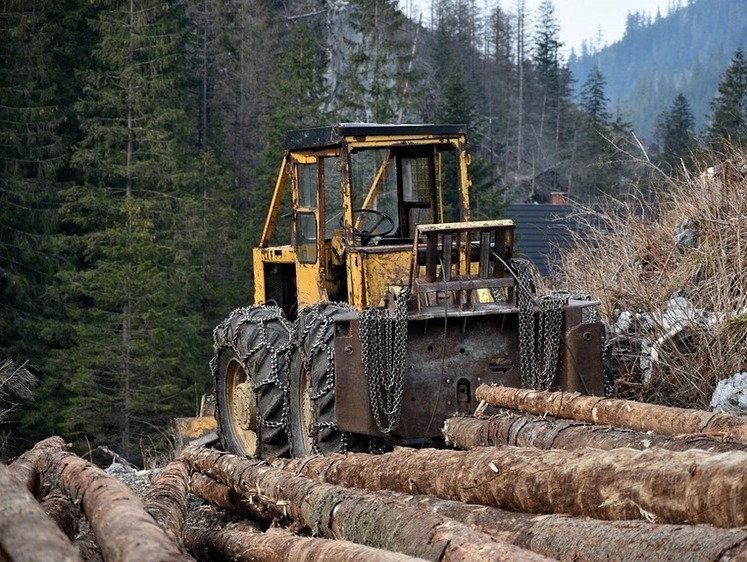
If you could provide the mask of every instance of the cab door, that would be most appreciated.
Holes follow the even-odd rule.
[[[323,175],[319,165],[319,159],[314,155],[293,153],[291,156],[294,214],[293,245],[296,253],[296,272],[299,309],[306,305],[328,299],[324,281],[323,259],[324,253],[324,232],[321,228],[323,218],[320,212],[320,186],[323,180]]]

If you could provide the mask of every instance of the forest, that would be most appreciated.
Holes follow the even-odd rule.
[[[564,57],[552,0],[543,0],[536,13],[527,13],[522,0],[509,9],[472,0],[433,0],[432,22],[415,22],[405,17],[394,0],[90,0],[6,0],[0,26],[0,360],[11,360],[36,377],[35,399],[13,408],[21,398],[0,388],[0,411],[9,416],[1,428],[9,454],[52,434],[63,435],[81,451],[104,444],[140,463],[162,447],[169,418],[194,414],[202,394],[209,391],[213,328],[234,308],[251,303],[251,248],[259,238],[288,130],[347,121],[467,124],[471,142],[474,218],[497,218],[508,202],[545,202],[555,190],[584,205],[623,193],[631,184],[642,186],[723,154],[747,142],[747,61],[737,49],[712,101],[709,124],[699,135],[688,99],[680,93],[656,119],[654,139],[638,138],[624,115],[611,113],[604,74],[596,65],[584,76],[574,77]]]

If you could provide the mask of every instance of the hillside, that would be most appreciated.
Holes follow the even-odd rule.
[[[642,136],[651,139],[655,118],[671,105],[677,94],[684,93],[692,107],[698,132],[706,125],[709,113],[709,103],[715,93],[720,79],[736,49],[747,46],[747,3],[742,0],[692,0],[689,4],[675,9],[666,15],[630,14],[626,23],[626,32],[622,39],[597,51],[588,51],[570,57],[569,64],[578,88],[595,65],[599,67],[606,80],[611,112],[623,115]]]

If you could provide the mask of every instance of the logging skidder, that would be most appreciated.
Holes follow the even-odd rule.
[[[474,390],[482,383],[603,395],[602,326],[596,317],[596,303],[586,295],[563,293],[539,296],[534,293],[530,264],[513,256],[514,223],[509,220],[470,220],[470,162],[465,127],[458,125],[387,125],[355,123],[290,132],[259,246],[253,250],[254,305],[237,309],[214,330],[215,354],[211,367],[215,385],[218,434],[225,449],[238,454],[263,458],[378,449],[398,444],[426,443],[439,438],[444,420],[455,413],[468,414],[475,410]],[[278,221],[290,218],[290,236],[271,245]],[[285,190],[289,189],[291,204],[281,209]]]

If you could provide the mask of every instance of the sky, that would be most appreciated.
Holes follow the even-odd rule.
[[[660,8],[662,15],[666,15],[669,0],[554,0],[555,16],[560,26],[560,38],[564,45],[566,55],[572,47],[578,52],[583,41],[595,42],[600,29],[603,41],[601,46],[613,43],[623,37],[627,13],[642,12],[654,17]],[[415,16],[422,9],[424,21],[430,17],[429,0],[399,0],[407,14],[411,5]],[[500,5],[506,12],[515,12],[517,0],[482,0],[489,6]],[[541,0],[525,0],[526,9],[530,15],[534,14]]]

